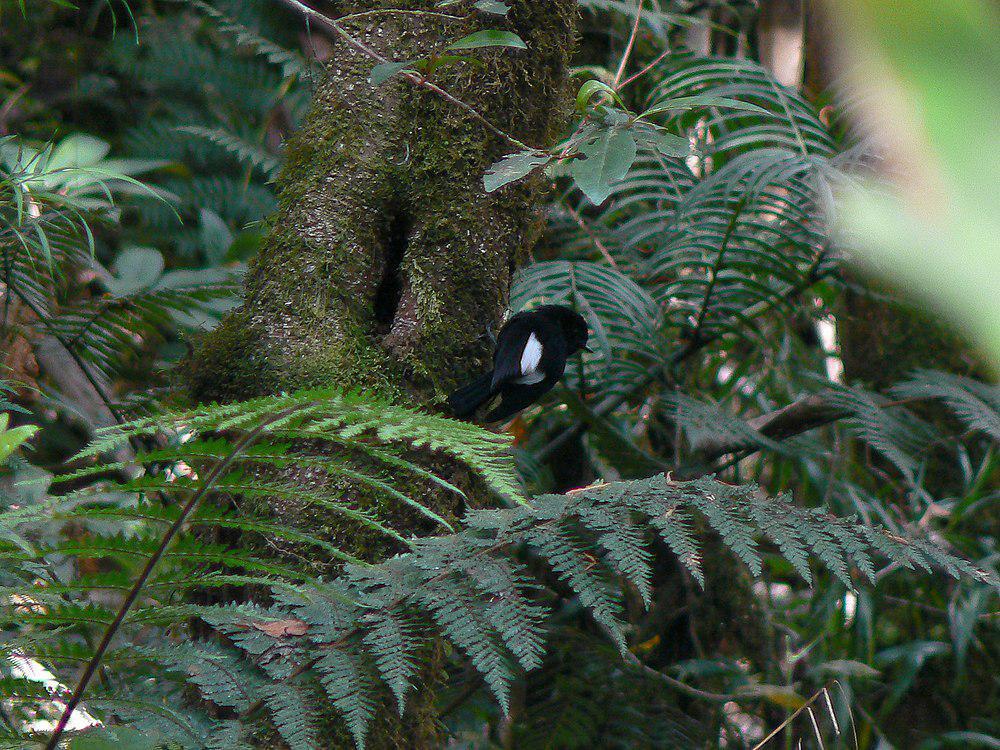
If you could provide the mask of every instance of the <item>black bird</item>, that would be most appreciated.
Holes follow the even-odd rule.
[[[494,369],[452,393],[448,400],[452,410],[457,417],[468,417],[487,401],[499,394],[502,400],[485,416],[488,423],[505,420],[536,401],[551,389],[563,375],[567,359],[581,349],[592,351],[586,346],[588,339],[587,323],[583,317],[569,308],[557,305],[545,305],[532,310],[518,313],[510,318],[498,334],[493,357]]]

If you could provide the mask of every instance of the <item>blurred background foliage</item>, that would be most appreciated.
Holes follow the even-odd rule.
[[[997,42],[996,13],[973,1],[831,4],[831,18],[800,0],[632,2],[582,0],[576,86],[592,78],[617,89],[621,103],[599,99],[580,112],[566,133],[619,112],[655,111],[647,120],[672,137],[670,149],[646,148],[596,207],[557,166],[551,168],[544,237],[514,284],[512,310],[551,300],[573,305],[591,321],[597,353],[573,363],[555,396],[513,422],[520,471],[532,492],[553,491],[668,470],[681,478],[713,473],[726,482],[758,482],[769,494],[790,490],[800,504],[924,534],[986,567],[997,566],[1000,398],[986,363],[997,358]],[[0,476],[0,504],[43,502],[45,481],[100,427],[171,401],[169,366],[236,301],[239,277],[275,204],[271,182],[280,168],[282,140],[300,123],[330,41],[276,3],[259,0],[118,3],[0,0],[0,317],[0,404],[14,426],[37,425],[37,436],[0,430],[0,450],[14,454]],[[590,640],[582,647],[579,618],[567,606],[544,668],[529,677],[510,720],[500,717],[483,689],[459,687],[444,711],[456,747],[606,747],[751,746],[826,687],[852,732],[819,728],[829,747],[1000,747],[1000,641],[996,591],[983,584],[885,568],[877,587],[853,591],[823,572],[811,588],[775,555],[754,590],[765,639],[756,655],[701,647],[694,622],[712,611],[629,608],[636,650],[647,665],[720,693],[757,690],[754,704],[720,703],[693,725],[659,683],[625,669]],[[803,712],[769,746],[818,742]],[[892,82],[891,94],[843,85],[861,72],[870,79]],[[880,278],[844,259],[871,252]],[[712,97],[755,105],[755,109],[710,105]],[[695,109],[656,104],[701,96]]]

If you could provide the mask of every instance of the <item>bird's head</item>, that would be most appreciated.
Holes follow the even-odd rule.
[[[587,345],[589,334],[587,322],[583,316],[567,307],[558,305],[547,305],[538,309],[538,312],[549,317],[560,327],[568,347],[568,354],[572,354],[581,349],[592,351]]]

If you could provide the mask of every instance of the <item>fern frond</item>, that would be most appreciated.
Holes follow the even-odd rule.
[[[763,570],[766,541],[810,582],[809,558],[813,556],[849,587],[853,566],[873,580],[875,552],[895,563],[996,582],[996,576],[922,538],[912,538],[793,504],[788,497],[767,498],[754,486],[735,486],[708,479],[677,483],[659,474],[648,479],[600,485],[565,495],[544,495],[509,508],[470,511],[456,533],[406,542],[406,552],[376,565],[348,565],[329,583],[316,579],[309,564],[268,556],[267,549],[234,549],[194,534],[181,535],[167,550],[140,603],[124,620],[124,637],[105,663],[108,668],[146,674],[161,664],[160,679],[195,685],[205,700],[249,717],[264,714],[287,743],[308,746],[315,738],[310,698],[319,685],[360,747],[386,699],[402,712],[419,676],[419,660],[434,639],[444,638],[478,673],[505,713],[519,672],[543,666],[548,608],[532,593],[557,579],[624,653],[629,648],[621,603],[623,586],[634,585],[647,605],[653,598],[650,561],[659,538],[702,583],[695,519],[700,518],[755,575]],[[327,508],[343,507],[335,493],[298,488],[257,469],[282,470],[301,457],[308,463],[319,456],[304,445],[326,440],[340,449],[363,442],[405,463],[414,445],[443,451],[484,472],[509,472],[491,480],[492,487],[514,487],[507,440],[476,428],[357,395],[307,391],[144,418],[102,431],[85,455],[94,456],[135,435],[159,432],[187,437],[139,458],[167,466],[190,465],[196,474],[177,473],[168,481],[154,474],[110,483],[119,492],[147,494],[153,491],[189,497],[223,457],[231,457],[235,470],[217,477],[216,491],[227,497],[318,496]],[[29,597],[36,605],[17,615],[22,633],[11,643],[49,657],[54,664],[77,664],[90,656],[90,648],[60,646],[64,633],[104,628],[114,613],[86,597],[87,591],[123,589],[136,562],[153,553],[159,536],[155,530],[180,518],[177,508],[156,503],[86,502],[72,494],[43,513],[3,514],[0,520],[19,533],[38,523],[76,522],[95,532],[25,550],[12,543],[0,549],[1,558],[27,562],[29,558],[102,559],[114,567],[33,592],[30,578],[3,589],[4,595]],[[192,527],[229,528],[308,544],[336,556],[325,541],[299,529],[283,529],[280,519],[231,514],[209,500],[187,517]],[[269,587],[271,605],[177,603],[177,593],[196,587],[221,593],[226,585]],[[223,643],[188,641],[179,647],[157,648],[142,644],[150,631],[195,618],[227,637]],[[252,430],[262,440],[234,458],[231,440]],[[210,740],[220,746],[235,740],[235,723]],[[373,471],[363,462],[356,473]]]
[[[330,700],[343,717],[359,749],[363,750],[368,729],[376,710],[375,691],[376,679],[362,655],[354,651],[331,648],[320,657],[315,668]]]
[[[770,117],[722,107],[712,109],[703,126],[712,137],[705,137],[705,146],[714,155],[749,149],[776,147],[807,154],[831,156],[836,148],[835,142],[813,107],[799,92],[779,84],[770,72],[757,62],[747,58],[677,56],[661,61],[660,68],[666,74],[650,93],[650,107],[676,99],[700,94],[732,99],[755,104],[771,113]],[[686,125],[702,118],[703,113],[700,109],[697,113],[681,115],[678,119]]]
[[[855,385],[851,388],[833,387],[824,397],[832,405],[843,409],[854,416],[849,423],[860,439],[880,453],[898,469],[909,482],[915,483],[920,458],[937,439],[936,431],[928,423],[906,410],[885,408],[888,399]]]
[[[291,683],[274,683],[267,687],[264,699],[266,705],[272,716],[273,722],[282,738],[291,748],[307,750],[318,747],[317,741],[319,732],[310,703],[311,695]]]
[[[215,22],[215,27],[224,34],[231,37],[238,45],[251,49],[266,60],[280,68],[285,79],[289,79],[302,75],[306,69],[306,65],[300,55],[284,48],[271,41],[212,6],[199,0],[185,0],[185,2]]]
[[[242,162],[260,170],[266,176],[272,179],[276,177],[280,166],[279,160],[260,146],[244,139],[233,133],[218,127],[188,126],[178,126],[176,130],[201,138],[218,146]]]
[[[372,656],[381,679],[388,686],[396,700],[398,713],[402,717],[405,707],[407,694],[417,667],[416,662],[416,652],[418,640],[414,631],[414,625],[408,621],[403,613],[386,610],[372,612],[364,617],[364,632],[362,637],[365,645]]]
[[[917,370],[906,380],[893,386],[892,393],[900,399],[921,398],[933,398],[943,400],[951,409],[970,429],[982,432],[1000,442],[1000,388],[974,379],[936,370]]]

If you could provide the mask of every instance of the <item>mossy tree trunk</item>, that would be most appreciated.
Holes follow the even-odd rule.
[[[248,271],[245,304],[202,342],[188,370],[191,393],[198,399],[238,399],[283,389],[319,386],[362,388],[415,403],[432,404],[482,361],[488,348],[481,335],[505,310],[512,271],[527,251],[537,224],[531,185],[512,186],[487,196],[481,176],[498,157],[516,149],[448,101],[399,77],[375,88],[367,81],[375,61],[337,38],[335,47],[306,123],[287,145],[287,162],[279,181],[279,208],[262,249]],[[503,130],[525,142],[540,146],[552,140],[562,121],[565,68],[573,37],[574,3],[569,0],[522,0],[513,4],[506,20],[480,13],[466,20],[450,20],[432,12],[435,3],[411,1],[393,4],[424,13],[380,10],[377,0],[351,11],[371,11],[342,23],[359,41],[392,60],[424,58],[458,37],[481,28],[508,27],[525,39],[528,49],[479,50],[482,66],[463,61],[434,79]]]
[[[278,182],[279,208],[245,280],[245,302],[199,343],[184,370],[188,392],[198,401],[233,400],[306,387],[361,389],[406,404],[435,408],[458,382],[487,365],[490,346],[483,333],[498,322],[507,305],[512,274],[541,227],[535,204],[538,183],[512,185],[488,196],[481,181],[490,164],[517,148],[446,99],[397,76],[377,88],[368,79],[376,61],[337,36],[305,124],[287,145],[287,161]],[[463,18],[446,17],[432,0],[374,1],[339,8],[342,27],[360,42],[390,60],[413,60],[441,51],[449,42],[481,29],[500,28],[518,33],[528,49],[499,48],[475,51],[482,64],[461,62],[435,74],[434,82],[475,109],[499,129],[530,145],[549,145],[559,134],[567,110],[566,65],[574,43],[575,0],[510,0],[507,17],[474,12],[470,1],[443,9]],[[269,508],[286,523],[320,529],[339,547],[363,559],[376,560],[398,550],[313,508],[275,503]],[[368,746],[439,747],[440,739],[428,698],[416,698],[405,721],[374,729]],[[417,497],[446,517],[459,514],[454,498],[424,487]],[[420,517],[396,510],[390,521],[404,536],[431,531]],[[359,505],[380,506],[364,489],[343,483],[342,496]],[[327,746],[351,745],[333,721]],[[290,473],[289,479],[306,484],[315,479]]]

